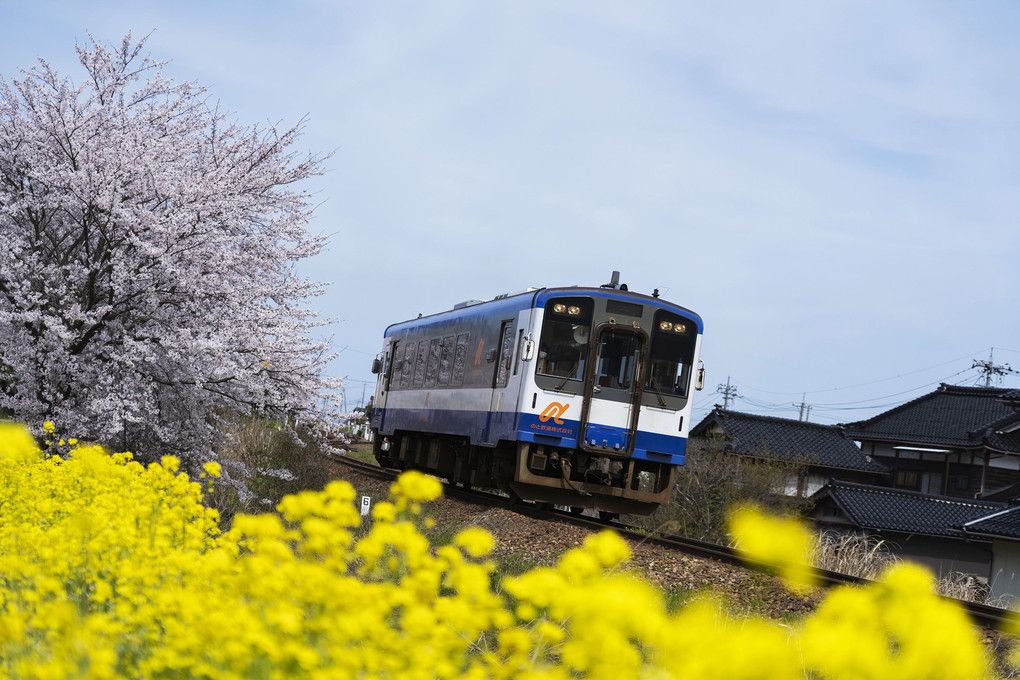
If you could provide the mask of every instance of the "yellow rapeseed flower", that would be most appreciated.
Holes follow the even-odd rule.
[[[160,465],[141,466],[127,454],[109,454],[97,446],[75,447],[67,458],[44,457],[26,429],[0,424],[0,680],[62,678],[105,679],[186,677],[243,680],[254,678],[478,680],[760,679],[977,678],[990,674],[980,642],[960,606],[932,595],[930,575],[917,567],[898,567],[873,586],[833,590],[814,614],[792,624],[729,615],[715,602],[702,600],[669,614],[658,589],[618,567],[630,555],[626,542],[612,532],[597,533],[564,554],[554,567],[540,567],[493,584],[492,536],[476,526],[463,529],[448,546],[431,546],[412,507],[439,495],[438,481],[420,473],[404,473],[394,485],[392,500],[374,504],[374,522],[362,529],[353,487],[342,481],[282,499],[277,514],[235,515],[230,531],[220,534],[216,510],[203,506],[202,487],[179,471],[181,460],[167,455]],[[776,540],[798,555],[802,542],[785,522],[760,516],[733,522],[744,548]]]
[[[398,499],[404,499],[410,502],[429,501],[437,499],[442,493],[442,487],[439,481],[434,477],[417,471],[411,470],[402,473],[390,489],[391,495]]]
[[[26,463],[39,458],[40,452],[35,440],[27,429],[20,425],[5,421],[0,421],[0,460],[8,460],[12,462]]]
[[[487,531],[478,527],[468,527],[457,534],[454,538],[453,543],[462,548],[469,555],[476,558],[488,555],[494,547],[495,543],[494,539],[491,534]]]
[[[817,585],[816,573],[809,565],[814,540],[812,535],[800,521],[790,518],[780,518],[767,516],[756,507],[748,505],[737,508],[729,516],[729,530],[737,548],[743,552],[748,560],[774,569],[790,589],[803,591]]]

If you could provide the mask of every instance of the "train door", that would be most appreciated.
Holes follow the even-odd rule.
[[[499,344],[497,348],[495,357],[496,365],[493,377],[493,386],[490,397],[489,411],[485,436],[486,441],[493,444],[497,443],[502,432],[508,428],[512,428],[516,409],[516,401],[507,399],[507,389],[511,374],[514,351],[514,320],[504,320],[501,325],[499,335]],[[513,410],[508,412],[510,401],[513,401]]]
[[[626,453],[631,451],[637,424],[638,408],[637,404],[640,397],[641,364],[646,340],[641,334],[627,328],[611,326],[600,331],[595,344],[595,357],[589,369],[590,374],[585,386],[585,402],[581,423],[583,438],[582,448],[589,451],[613,453]]]
[[[390,343],[390,346],[383,358],[382,373],[378,381],[376,399],[375,397],[374,411],[380,414],[377,430],[384,430],[384,422],[387,417],[387,403],[394,371],[394,367],[399,357],[398,352],[399,341],[395,340]]]

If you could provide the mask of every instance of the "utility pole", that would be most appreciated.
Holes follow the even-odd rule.
[[[1009,373],[1019,373],[1011,368],[1009,364],[995,364],[993,360],[993,354],[994,348],[990,348],[989,360],[985,361],[974,360],[972,364],[972,368],[979,368],[984,376],[985,382],[984,387],[991,387],[992,376],[998,376],[997,382],[1001,382],[1001,377]]]
[[[795,406],[799,406],[800,410],[799,421],[803,422],[809,420],[809,418],[811,407],[810,405],[806,404],[806,393],[802,393],[802,402],[799,404],[792,404]]]
[[[728,376],[726,385],[719,384],[716,390],[724,396],[723,410],[728,410],[730,399],[734,400],[741,396],[737,393],[737,389],[735,385],[731,386],[730,377]]]

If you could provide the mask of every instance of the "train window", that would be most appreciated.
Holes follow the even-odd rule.
[[[430,341],[425,380],[425,386],[432,387],[436,385],[439,371],[439,367],[441,346],[441,338],[434,338]]]
[[[537,356],[536,379],[540,386],[553,389],[562,389],[566,386],[573,391],[578,390],[585,373],[594,304],[591,298],[554,298],[545,305],[545,317]],[[568,386],[568,380],[578,382]]]
[[[517,375],[518,373],[519,365],[521,360],[521,356],[523,352],[524,334],[524,329],[519,330],[517,344],[518,349],[514,363],[513,375]]]
[[[676,397],[685,398],[688,394],[697,333],[695,324],[689,320],[661,309],[655,316],[652,331],[648,376],[646,380],[646,390],[652,392],[660,402],[666,397]]]
[[[502,325],[501,334],[501,343],[499,359],[496,370],[495,383],[495,387],[507,387],[514,347],[513,340],[513,336],[512,321],[504,321]]]
[[[427,353],[427,342],[423,340],[418,343],[415,363],[413,381],[413,386],[419,388],[423,386],[424,381]]]
[[[415,354],[416,350],[416,343],[410,342],[405,346],[404,357],[401,367],[400,386],[403,390],[411,387],[411,380],[413,375]]]
[[[438,380],[438,385],[445,386],[449,384],[452,370],[452,363],[454,343],[454,336],[445,336],[442,341],[440,360],[440,366]]]
[[[598,360],[596,368],[595,384],[602,388],[621,389],[632,389],[635,370],[638,363],[642,343],[640,337],[631,333],[606,330],[600,333],[599,341]]]
[[[457,341],[454,356],[453,369],[451,377],[451,385],[456,387],[463,385],[467,354],[467,350],[470,337],[470,333],[465,333],[457,336]]]

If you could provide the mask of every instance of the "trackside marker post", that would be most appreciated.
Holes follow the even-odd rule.
[[[370,511],[371,502],[371,498],[368,496],[361,496],[361,508],[360,513],[362,517],[368,516]]]

